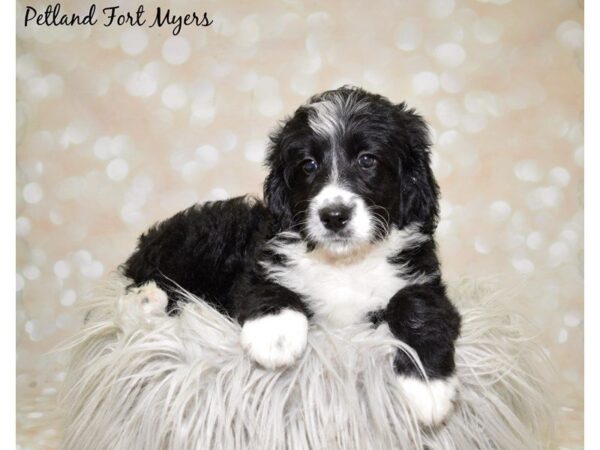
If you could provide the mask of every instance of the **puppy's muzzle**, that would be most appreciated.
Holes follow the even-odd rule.
[[[348,224],[352,216],[354,207],[341,204],[333,204],[320,209],[319,212],[319,217],[323,225],[326,229],[336,233],[342,231]]]

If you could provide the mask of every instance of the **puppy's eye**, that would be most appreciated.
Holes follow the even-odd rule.
[[[318,168],[318,163],[313,159],[305,159],[301,164],[301,166],[305,173],[310,174],[314,173]]]
[[[377,161],[375,156],[371,154],[365,154],[367,153],[359,155],[358,162],[358,164],[363,168],[368,169],[374,167]]]

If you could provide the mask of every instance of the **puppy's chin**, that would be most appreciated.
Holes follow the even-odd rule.
[[[364,251],[373,244],[370,239],[354,237],[324,237],[317,240],[313,240],[314,245],[316,250],[324,253],[331,258],[335,259],[340,258],[344,258],[358,254]]]

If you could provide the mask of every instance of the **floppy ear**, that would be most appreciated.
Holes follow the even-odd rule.
[[[289,199],[289,189],[285,175],[285,166],[281,144],[282,128],[271,135],[271,143],[268,150],[265,163],[269,170],[263,186],[263,194],[264,200],[271,214],[276,230],[281,231],[290,228],[292,223],[292,214]]]
[[[400,167],[400,195],[399,224],[400,228],[411,223],[417,222],[421,224],[421,232],[432,235],[437,226],[439,214],[439,188],[430,166],[430,151],[431,141],[427,124],[422,117],[402,103],[398,105],[402,126],[405,131],[404,136],[404,148],[401,156]]]

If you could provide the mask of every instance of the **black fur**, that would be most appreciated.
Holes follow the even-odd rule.
[[[242,323],[249,319],[276,312],[285,307],[312,314],[302,296],[270,280],[260,262],[285,265],[285,259],[271,252],[265,244],[283,231],[295,231],[299,237],[288,236],[284,239],[302,239],[311,249],[322,245],[306,229],[307,205],[329,181],[334,169],[342,182],[382,219],[372,241],[385,239],[391,229],[417,225],[421,234],[432,237],[438,221],[438,187],[430,167],[430,143],[426,122],[403,103],[395,105],[383,97],[354,88],[342,88],[320,94],[298,109],[272,136],[266,162],[269,171],[264,184],[264,203],[243,197],[194,206],[153,227],[140,237],[136,251],[122,266],[122,272],[138,286],[152,279],[169,295],[169,312],[177,310],[177,285],[210,302]],[[390,262],[404,269],[405,275],[426,277],[426,282],[407,286],[392,296],[385,311],[373,311],[366,319],[376,324],[386,321],[395,336],[412,346],[418,353],[429,377],[447,377],[454,372],[454,343],[460,330],[460,317],[446,296],[433,238],[394,255]],[[310,121],[315,119],[312,105],[320,101],[330,101],[345,105],[360,105],[341,114],[333,137],[329,138],[311,128]],[[398,353],[394,365],[399,373],[417,374],[414,364],[403,354]],[[375,166],[366,168],[356,162],[365,152],[375,158]],[[304,165],[308,158],[318,164],[318,170],[308,173]]]

